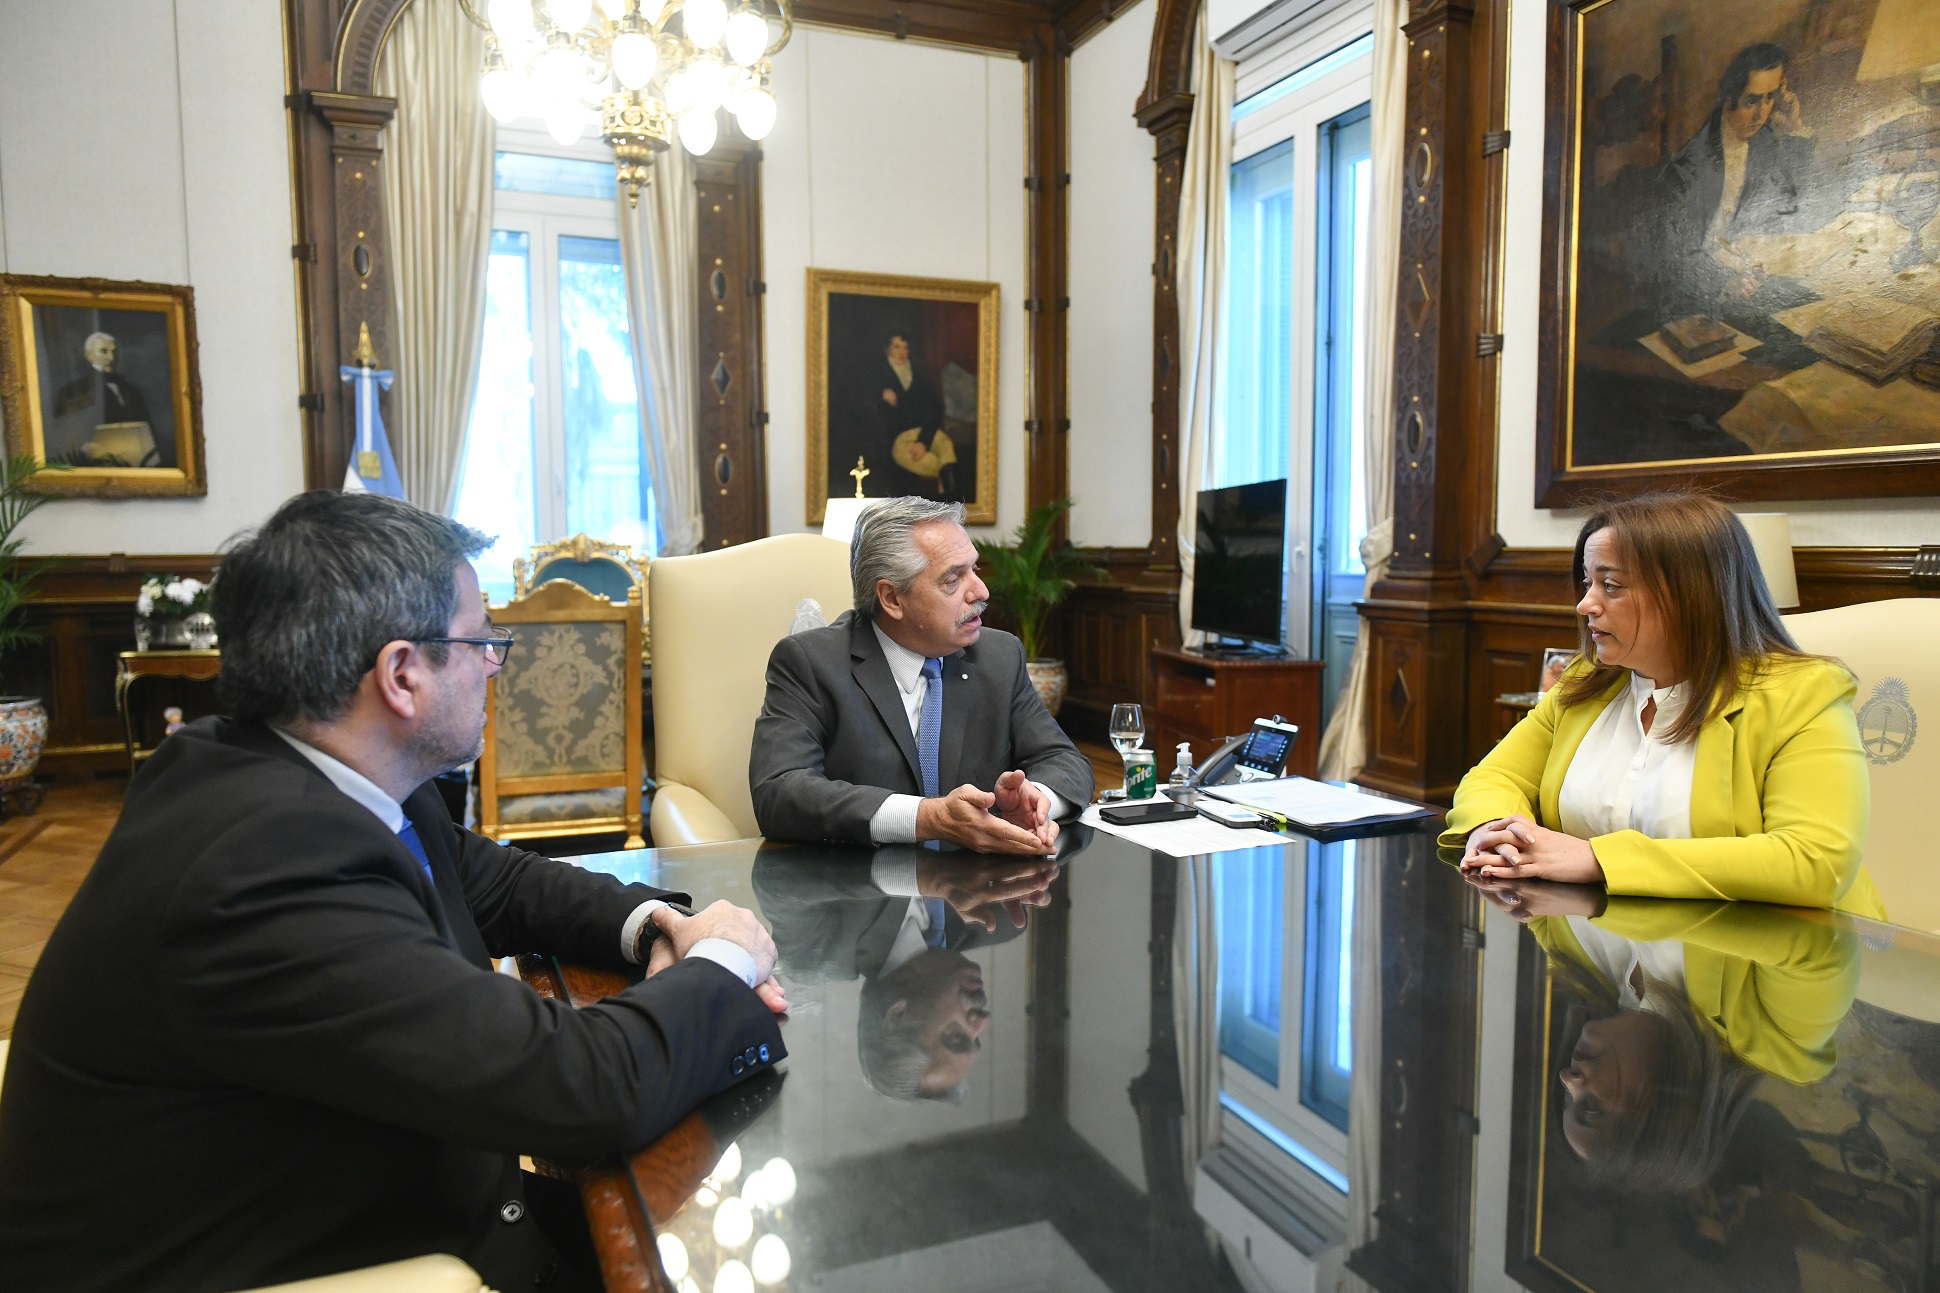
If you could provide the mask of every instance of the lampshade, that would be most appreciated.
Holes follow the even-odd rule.
[[[858,521],[866,510],[886,500],[879,498],[832,497],[827,500],[822,532],[823,536],[851,542]]]
[[[1774,604],[1781,609],[1798,607],[1799,601],[1793,558],[1789,515],[1782,513],[1741,513],[1737,516],[1749,535]]]

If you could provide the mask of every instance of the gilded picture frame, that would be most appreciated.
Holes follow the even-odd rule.
[[[202,496],[207,488],[193,292],[189,286],[99,279],[0,275],[0,410],[4,410],[8,451],[64,468],[37,474],[27,487],[46,494],[101,497]]]
[[[859,484],[864,497],[890,497],[910,494],[963,503],[969,525],[996,523],[999,284],[809,268],[807,272],[807,419],[806,516],[810,525],[822,522],[829,496],[853,497]]]
[[[1690,0],[1548,0],[1547,115],[1535,503],[1552,508],[1672,486],[1696,486],[1745,500],[1930,495],[1940,491],[1940,90],[1924,82],[1910,40],[1932,17],[1920,0],[1747,0],[1728,6],[1694,6]]]

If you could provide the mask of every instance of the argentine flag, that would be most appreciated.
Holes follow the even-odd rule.
[[[393,381],[392,371],[342,365],[340,373],[344,382],[354,382],[356,437],[343,486],[344,492],[368,492],[403,499],[405,495],[379,410],[378,389],[390,389]]]

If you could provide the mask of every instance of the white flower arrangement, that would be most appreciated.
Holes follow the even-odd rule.
[[[181,619],[199,609],[206,609],[208,585],[198,579],[170,576],[149,579],[142,585],[137,598],[137,610],[139,617],[169,620]]]

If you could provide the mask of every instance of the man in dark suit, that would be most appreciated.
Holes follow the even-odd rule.
[[[493,631],[468,558],[487,544],[478,532],[380,495],[321,491],[294,498],[226,557],[212,595],[223,638],[222,694],[234,717],[203,720],[168,738],[131,784],[119,822],[46,947],[20,1005],[0,1110],[0,1288],[227,1290],[276,1283],[438,1251],[461,1256],[498,1289],[600,1287],[571,1187],[521,1176],[520,1152],[572,1165],[621,1155],[650,1141],[703,1099],[782,1057],[772,944],[750,912],[721,903],[690,917],[667,905],[688,900],[488,841],[453,825],[430,778],[481,752],[486,681],[511,645]],[[494,971],[491,958],[531,950],[618,969],[645,964],[646,979],[578,1012]]]
[[[756,725],[749,767],[755,814],[764,835],[777,839],[899,843],[946,840],[980,852],[1043,854],[1053,849],[1060,818],[1083,809],[1093,790],[1092,766],[1057,725],[1031,686],[1017,638],[981,625],[989,592],[976,574],[977,551],[963,529],[961,505],[898,497],[867,510],[857,529],[851,556],[855,609],[828,626],[785,637],[771,654],[764,705]]]
[[[858,1051],[865,1077],[878,1092],[898,1100],[960,1100],[991,1015],[980,966],[965,953],[1013,939],[1025,929],[1029,908],[1046,905],[1060,864],[1048,858],[988,859],[906,845],[883,847],[861,858],[830,859],[824,850],[765,849],[755,863],[752,884],[776,937],[780,965],[794,982],[864,980],[858,1019]],[[1081,826],[1061,839],[1066,845],[1086,831]]]
[[[111,334],[97,331],[89,335],[83,346],[83,353],[94,372],[62,387],[56,399],[56,414],[61,415],[91,407],[99,410],[98,421],[107,424],[150,421],[144,393],[125,375],[116,371],[117,341]]]

